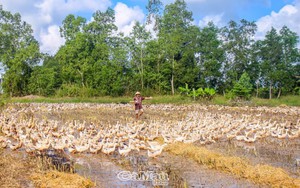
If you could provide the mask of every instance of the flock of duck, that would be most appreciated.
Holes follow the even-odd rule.
[[[72,153],[78,153],[85,152],[110,154],[116,152],[123,156],[127,156],[131,151],[137,151],[146,150],[149,157],[156,157],[160,155],[166,145],[175,142],[193,143],[206,144],[229,140],[251,143],[266,137],[272,137],[280,139],[296,139],[300,137],[300,109],[295,107],[283,108],[268,108],[264,107],[248,108],[239,108],[220,106],[207,106],[195,105],[185,106],[163,105],[151,105],[147,106],[147,110],[158,110],[163,112],[176,113],[186,113],[185,117],[180,120],[159,118],[151,120],[134,122],[130,121],[111,123],[106,124],[89,122],[81,120],[74,120],[66,122],[45,117],[41,114],[65,111],[80,110],[120,109],[129,110],[133,108],[130,104],[53,104],[33,103],[31,104],[13,104],[2,110],[0,117],[0,148],[9,148],[13,150],[23,148],[27,153],[41,152],[51,148]],[[280,114],[296,117],[293,122],[282,118],[279,122],[266,118],[261,118],[265,113]],[[223,113],[225,109],[235,113]]]

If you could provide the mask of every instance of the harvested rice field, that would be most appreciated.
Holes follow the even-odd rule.
[[[144,105],[144,114],[139,120],[135,120],[133,104],[53,103],[10,103],[0,110],[0,187],[204,187],[300,187],[300,107],[237,107],[210,105],[184,105],[158,104]]]

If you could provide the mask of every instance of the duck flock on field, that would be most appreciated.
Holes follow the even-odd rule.
[[[91,104],[85,103],[71,104],[55,104],[33,103],[31,104],[14,104],[7,107],[0,112],[0,148],[9,148],[13,150],[23,148],[26,152],[31,153],[38,151],[44,151],[51,148],[72,153],[79,153],[83,152],[96,153],[101,152],[106,154],[110,154],[116,152],[123,156],[127,156],[131,151],[136,151],[147,150],[148,157],[155,157],[161,154],[164,147],[168,144],[177,142],[206,144],[229,140],[235,140],[241,142],[251,143],[255,142],[259,139],[270,137],[281,139],[299,139],[300,135],[300,108],[294,107],[238,107],[216,106],[190,105],[185,106],[169,105],[151,105],[147,106],[147,110],[159,110],[163,112],[176,113],[186,112],[185,118],[177,120],[158,118],[146,121],[130,121],[111,123],[96,123],[79,120],[73,120],[66,122],[49,118],[41,117],[37,114],[77,110],[83,110],[87,109],[91,110],[110,109],[115,110],[119,109],[128,110],[132,109],[132,105],[128,104]],[[260,118],[265,114],[282,115],[282,119],[278,122],[267,118]],[[292,123],[290,120],[284,120],[284,115],[294,118]],[[225,110],[236,111],[238,115],[231,113],[223,113]]]

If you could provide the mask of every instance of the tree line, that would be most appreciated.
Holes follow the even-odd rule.
[[[214,88],[219,94],[225,94],[232,90],[241,77],[245,73],[249,76],[253,95],[267,98],[278,97],[284,94],[300,94],[300,53],[297,47],[299,36],[284,25],[279,31],[272,27],[260,41],[254,39],[257,28],[255,23],[243,19],[239,22],[231,21],[224,27],[218,27],[212,22],[201,28],[193,24],[193,15],[188,9],[184,0],[178,0],[163,7],[159,0],[149,1],[148,8],[148,19],[146,23],[136,22],[128,37],[119,32],[115,22],[115,11],[109,7],[106,11],[94,11],[92,21],[88,23],[85,18],[71,14],[65,17],[60,27],[60,34],[66,41],[54,55],[45,54],[40,52],[38,41],[33,36],[33,31],[30,25],[22,20],[19,13],[13,14],[0,7],[0,61],[5,71],[3,76],[2,87],[4,94],[12,96],[21,96],[30,94],[48,96],[81,96],[85,97],[109,95],[113,96],[130,95],[138,90],[146,94],[174,94],[179,92],[179,87],[184,87],[187,83],[190,88]],[[146,29],[147,24],[151,24],[155,25],[154,34]]]

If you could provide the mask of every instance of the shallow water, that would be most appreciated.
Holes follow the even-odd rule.
[[[247,143],[238,141],[234,141],[228,142],[229,141],[215,143],[210,145],[206,145],[207,148],[232,156],[237,156],[242,157],[249,161],[253,164],[267,164],[276,167],[282,168],[289,173],[292,177],[296,178],[300,178],[300,167],[296,165],[296,159],[300,159],[300,138],[290,140],[282,139],[268,138],[264,138],[266,139],[256,141],[255,143]]]
[[[88,177],[95,181],[98,187],[152,187],[156,185],[154,181],[148,180],[132,180],[122,181],[118,176],[119,173],[126,172],[126,174],[143,173],[167,174],[168,180],[162,182],[164,186],[162,187],[200,187],[204,188],[209,187],[215,188],[224,187],[230,187],[234,188],[241,187],[260,187],[251,182],[243,179],[238,179],[231,175],[222,173],[197,164],[195,161],[189,160],[166,153],[166,152],[157,158],[150,158],[146,157],[146,153],[141,152],[139,153],[132,153],[125,158],[122,158],[118,155],[107,156],[103,154],[92,155],[90,154],[80,154],[72,155],[74,161],[77,166],[75,168],[77,173],[86,177]]]

